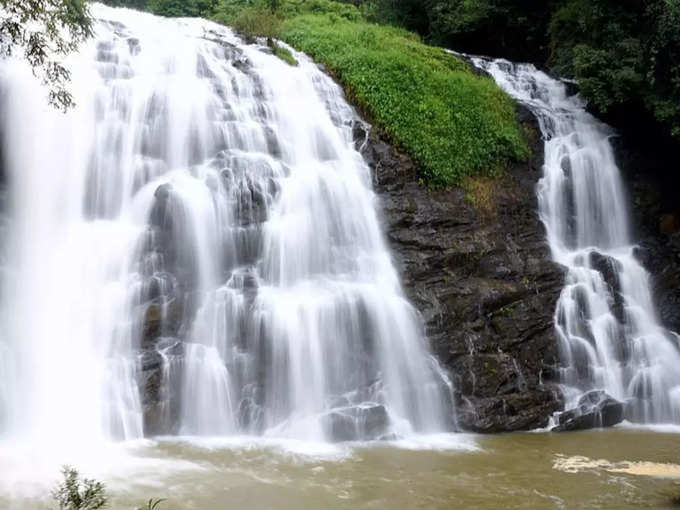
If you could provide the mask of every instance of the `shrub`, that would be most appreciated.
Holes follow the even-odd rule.
[[[59,510],[97,510],[105,507],[108,502],[104,484],[91,479],[81,479],[79,473],[74,469],[66,465],[62,470],[63,480],[52,492],[53,499],[59,504]]]
[[[276,43],[277,42],[272,41],[270,46],[274,54],[279,58],[288,64],[292,66],[297,66],[298,62],[293,55],[291,51],[287,48]]]

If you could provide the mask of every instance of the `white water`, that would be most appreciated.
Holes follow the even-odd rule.
[[[587,113],[579,96],[568,96],[565,84],[553,79],[529,65],[520,65],[501,60],[491,61],[475,58],[475,64],[489,72],[500,86],[531,109],[538,119],[545,141],[544,175],[538,186],[539,209],[554,259],[568,268],[566,283],[558,302],[555,317],[556,328],[561,344],[563,366],[562,377],[568,407],[574,406],[584,391],[603,388],[612,396],[627,403],[627,419],[647,423],[680,423],[680,355],[678,335],[662,328],[656,315],[647,273],[634,256],[635,249],[628,226],[627,200],[609,140],[613,134],[609,128]]]
[[[223,436],[249,435],[310,440],[371,439],[390,434],[402,436],[451,429],[452,415],[449,383],[427,351],[419,315],[406,300],[380,231],[369,169],[355,149],[351,133],[356,117],[338,87],[302,54],[293,68],[258,47],[244,45],[227,29],[202,20],[173,20],[94,4],[97,37],[69,61],[76,108],[65,115],[46,106],[44,90],[21,62],[2,63],[2,145],[8,185],[8,233],[0,312],[0,438],[36,448],[86,448],[108,440],[141,438],[146,435]]]

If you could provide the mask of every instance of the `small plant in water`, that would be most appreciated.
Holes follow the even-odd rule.
[[[52,493],[52,497],[59,505],[59,510],[95,510],[103,508],[107,505],[108,501],[105,491],[105,487],[103,483],[87,478],[81,479],[78,471],[67,465],[62,468],[63,481],[56,486]]]
[[[159,505],[163,502],[167,500],[163,499],[160,499],[156,500],[150,499],[145,507],[141,507],[137,510],[156,510]]]

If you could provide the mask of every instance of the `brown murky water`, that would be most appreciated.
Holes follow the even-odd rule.
[[[137,447],[135,457],[141,464],[104,477],[112,494],[111,508],[130,509],[151,497],[168,498],[158,510],[277,509],[408,509],[495,508],[558,509],[584,508],[611,509],[673,508],[673,497],[680,497],[680,434],[627,429],[568,434],[531,433],[494,436],[459,436],[437,441],[438,448],[423,449],[419,443],[355,447],[320,447],[316,449],[297,443],[263,445],[236,441],[200,443],[161,441]],[[47,505],[24,499],[4,506],[11,508],[51,508]]]

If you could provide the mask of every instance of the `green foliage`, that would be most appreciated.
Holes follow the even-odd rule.
[[[59,510],[97,510],[103,508],[107,505],[108,501],[105,491],[105,486],[100,482],[89,479],[81,479],[79,473],[71,467],[66,466],[62,469],[63,481],[57,485],[52,494],[53,498],[59,505]]]
[[[282,60],[292,66],[296,66],[299,64],[289,49],[275,42],[271,42],[271,47],[274,54],[275,55]]]
[[[458,184],[466,175],[498,173],[510,160],[526,159],[528,148],[516,122],[513,102],[488,78],[478,76],[470,72],[467,65],[438,48],[426,46],[417,36],[403,29],[367,23],[357,6],[326,0],[282,0],[276,12],[272,13],[261,0],[222,0],[216,9],[215,19],[233,26],[248,35],[280,38],[324,65],[343,85],[348,95],[394,142],[408,152],[419,164],[428,184],[437,187]],[[276,48],[272,49],[281,58],[287,59]]]
[[[293,46],[305,52],[328,68],[344,86],[348,94],[395,143],[407,151],[420,165],[429,185],[439,187],[458,183],[467,175],[498,172],[510,161],[528,157],[528,149],[516,122],[513,102],[488,78],[478,76],[470,72],[466,65],[438,48],[426,46],[405,30],[336,18],[329,14],[297,16],[284,22],[281,37]]]
[[[142,10],[146,8],[147,0],[100,0],[105,4],[115,7],[124,7]]]
[[[642,109],[664,126],[671,135],[680,138],[680,0],[648,0],[643,2],[630,0],[623,2],[616,0],[568,0],[553,16],[550,26],[550,33],[552,53],[551,60],[559,72],[575,77],[580,83],[582,93],[604,114],[612,110],[627,111]]]
[[[273,2],[269,0],[220,0],[215,9],[213,17],[222,22],[232,20],[241,12],[250,10],[259,11],[265,10],[276,13],[279,18],[290,18],[305,14],[330,14],[347,20],[360,21],[362,17],[358,9],[352,5],[332,0],[277,0]]]
[[[7,56],[18,54],[26,60],[45,85],[49,87],[49,99],[50,103],[64,110],[73,105],[73,99],[67,88],[71,73],[62,65],[62,59],[78,48],[81,43],[92,35],[92,21],[84,0],[1,0],[0,5],[0,54]]]
[[[500,54],[511,58],[521,51],[534,55],[544,54],[546,50],[545,29],[552,5],[561,0],[543,0],[539,2],[529,2],[525,0],[355,0],[368,20],[375,22],[401,26],[419,32],[430,42],[466,51],[491,54]]]
[[[227,0],[222,2],[217,8],[216,13],[213,17],[216,21],[229,25],[237,31],[249,38],[259,37],[272,38],[277,38],[279,34],[282,22],[282,18],[277,12],[273,12],[261,3],[253,4],[243,8],[239,8],[237,3],[232,1]]]
[[[146,4],[146,8],[154,14],[171,17],[188,17],[209,16],[212,12],[216,4],[216,0],[147,0]]]
[[[167,500],[163,499],[160,499],[156,500],[150,499],[145,507],[141,507],[137,510],[157,510],[160,504]]]
[[[513,59],[548,63],[560,73],[578,79],[582,94],[602,113],[624,119],[632,113],[654,119],[670,134],[680,139],[680,0],[545,0],[537,3],[524,0],[352,0],[371,21],[399,25],[417,30],[430,42],[468,52],[502,56]]]

